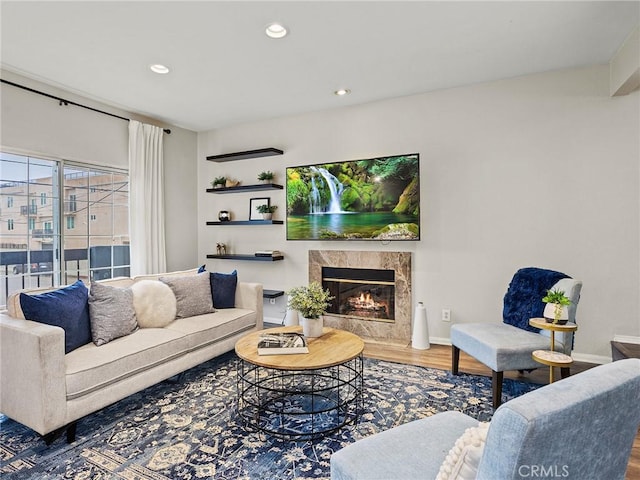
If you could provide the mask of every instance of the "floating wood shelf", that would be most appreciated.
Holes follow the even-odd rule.
[[[271,183],[270,184],[243,185],[231,187],[211,188],[205,189],[209,193],[214,193],[218,194],[227,193],[234,193],[255,191],[274,190],[282,190],[284,187],[281,185]]]
[[[256,261],[269,262],[281,260],[285,258],[282,256],[256,256],[253,254],[227,254],[223,255],[209,254],[205,257],[213,259],[226,259],[235,260]]]
[[[207,161],[222,162],[239,160],[281,155],[284,153],[282,150],[270,147],[271,148],[266,148],[247,151],[224,154],[209,156],[206,157]]]
[[[263,298],[267,298],[271,299],[272,298],[276,298],[284,295],[284,291],[280,290],[275,290],[263,289]]]
[[[241,221],[223,221],[225,222],[217,221],[207,221],[205,225],[211,226],[242,225],[260,226],[261,225],[281,225],[285,222],[282,220],[243,220]]]

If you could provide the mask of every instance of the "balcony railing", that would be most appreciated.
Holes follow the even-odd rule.
[[[31,234],[33,238],[49,238],[53,237],[53,229],[35,229],[31,231]]]

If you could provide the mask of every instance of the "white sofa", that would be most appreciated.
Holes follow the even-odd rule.
[[[67,438],[72,441],[75,434],[75,422],[85,416],[141,390],[233,349],[237,340],[250,331],[263,329],[262,284],[237,282],[235,308],[220,309],[213,313],[175,320],[163,328],[140,328],[133,333],[100,346],[90,343],[65,354],[65,335],[62,328],[23,319],[18,295],[9,296],[7,310],[0,313],[0,412],[44,435],[60,432],[68,425]],[[140,280],[157,279],[158,275],[132,278],[120,278],[100,282],[112,286],[127,287]],[[43,293],[46,289],[40,289],[34,293]]]

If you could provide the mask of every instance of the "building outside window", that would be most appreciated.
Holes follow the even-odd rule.
[[[0,307],[6,304],[7,294],[23,288],[66,285],[80,279],[87,283],[91,280],[129,275],[128,175],[126,171],[97,167],[64,161],[37,158],[0,152],[0,205],[8,205],[0,214]],[[92,221],[99,215],[100,221]]]

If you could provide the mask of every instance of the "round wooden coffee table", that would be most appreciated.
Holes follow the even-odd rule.
[[[286,439],[295,440],[321,437],[350,423],[355,423],[362,411],[363,369],[362,354],[365,342],[359,337],[349,332],[324,327],[322,337],[307,339],[309,353],[281,355],[258,355],[257,346],[260,335],[265,333],[288,332],[301,332],[301,326],[275,328],[253,332],[243,337],[236,343],[235,350],[239,358],[237,383],[238,395],[238,412],[246,427]]]

